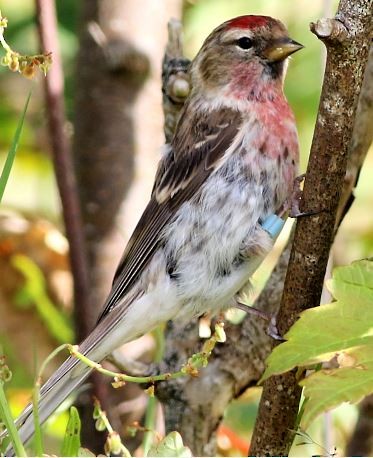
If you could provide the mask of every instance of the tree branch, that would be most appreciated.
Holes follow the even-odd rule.
[[[53,63],[45,79],[45,90],[50,139],[51,141],[55,174],[60,195],[66,234],[69,244],[69,252],[71,268],[74,284],[75,324],[79,341],[87,335],[89,330],[86,325],[86,314],[89,309],[89,286],[84,235],[76,182],[71,154],[70,142],[67,136],[65,128],[66,123],[64,101],[64,89],[63,74],[57,34],[57,24],[54,0],[36,0],[36,5],[38,28],[42,52],[52,52]]]
[[[325,43],[328,53],[323,88],[303,193],[303,211],[319,210],[318,214],[297,220],[295,233],[278,320],[279,333],[285,334],[298,317],[300,312],[319,304],[328,257],[333,238],[338,206],[341,195],[347,165],[348,149],[352,136],[354,118],[370,44],[372,25],[371,16],[373,0],[360,0],[353,2],[341,0],[336,18],[332,20],[323,20],[311,25],[311,30]],[[270,378],[265,382],[249,455],[258,456],[283,456],[288,454],[293,439],[301,392],[296,371],[291,372]]]

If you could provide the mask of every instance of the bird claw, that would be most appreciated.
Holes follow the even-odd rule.
[[[299,211],[291,211],[290,210],[289,217],[294,218],[299,218],[309,216],[316,215],[322,212],[322,210],[317,210],[302,212],[298,210]]]
[[[300,187],[301,183],[303,182],[305,178],[305,174],[302,174],[295,178],[293,185],[293,190],[291,195],[289,199],[289,207],[290,213],[289,211],[289,216],[293,218],[297,218],[301,216],[306,216],[300,210],[300,204],[302,197],[303,190]]]
[[[321,213],[322,210],[300,211],[300,204],[302,197],[303,192],[300,186],[305,178],[306,174],[302,174],[297,177],[294,180],[293,186],[293,190],[291,196],[287,200],[282,207],[279,212],[279,216],[283,216],[284,214],[288,213],[289,217],[293,218],[297,218],[315,215]]]
[[[286,340],[279,334],[277,327],[277,320],[276,315],[269,315],[263,311],[251,306],[246,305],[236,300],[234,307],[244,311],[245,312],[261,318],[268,322],[268,325],[266,331],[267,335],[278,341],[282,341]]]

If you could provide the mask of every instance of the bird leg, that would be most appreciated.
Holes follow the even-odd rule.
[[[275,314],[271,315],[268,314],[263,311],[256,308],[242,303],[236,299],[235,303],[232,307],[237,308],[245,312],[261,318],[268,322],[268,326],[266,331],[267,335],[271,337],[275,340],[284,341],[283,337],[279,333],[277,327],[277,320]]]

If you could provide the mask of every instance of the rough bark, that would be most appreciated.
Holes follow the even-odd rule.
[[[355,114],[371,40],[372,22],[372,0],[355,1],[341,0],[336,18],[319,20],[316,24],[311,24],[311,30],[326,44],[328,53],[323,88],[303,193],[303,211],[319,210],[318,214],[297,220],[296,229],[278,317],[278,326],[280,334],[284,334],[296,320],[300,312],[319,304],[329,253],[333,238],[339,200],[341,196],[344,178],[346,173],[348,148],[351,141]],[[296,371],[269,378],[264,384],[258,415],[249,455],[258,456],[287,456],[292,443],[301,392],[299,386]]]
[[[218,347],[208,368],[202,371],[197,379],[181,379],[158,385],[157,392],[164,405],[167,431],[178,430],[185,441],[197,456],[216,455],[215,433],[226,408],[230,401],[247,388],[256,384],[264,368],[264,361],[271,348],[271,340],[266,333],[267,324],[252,315],[248,315],[240,326],[228,326],[226,330],[228,338],[226,343]],[[372,119],[368,110],[361,107],[372,107],[370,86],[373,80],[371,75],[367,73],[359,102],[353,137],[350,147],[348,164],[339,213],[341,215],[345,213],[342,209],[350,198],[351,190],[355,187],[362,164],[371,142],[371,134],[370,123]],[[186,327],[179,323],[174,323],[167,328],[166,350],[163,370],[172,370],[178,368],[192,352],[199,348],[198,329],[197,324],[190,324]],[[292,243],[288,242],[266,286],[257,300],[254,306],[275,314],[279,309],[285,276]]]

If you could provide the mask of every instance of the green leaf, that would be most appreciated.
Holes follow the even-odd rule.
[[[78,455],[84,449],[81,449],[80,435],[81,427],[81,423],[77,409],[74,407],[70,407],[70,414],[62,446],[61,452],[61,456],[64,457],[87,456],[85,455]]]
[[[348,266],[336,268],[333,274],[333,279],[328,282],[328,286],[337,300],[335,302],[308,310],[302,313],[299,319],[285,336],[287,341],[275,348],[267,360],[267,368],[261,380],[263,380],[273,375],[288,371],[297,366],[308,366],[317,362],[336,361],[337,367],[332,369],[323,369],[305,378],[300,384],[305,387],[305,395],[308,401],[305,407],[302,423],[304,429],[319,414],[336,406],[343,402],[356,402],[373,391],[373,260],[361,260]]]
[[[304,366],[331,359],[336,352],[364,344],[372,346],[373,342],[373,261],[369,260],[354,262],[351,266],[335,268],[335,275],[330,283],[334,296],[340,299],[335,302],[308,310],[302,313],[300,318],[285,336],[286,342],[276,347],[267,359],[267,368],[261,380],[264,380],[272,375],[284,372],[300,365]]]
[[[6,427],[15,452],[17,456],[25,457],[27,456],[20,438],[10,411],[10,407],[6,398],[2,380],[0,382],[0,419]]]
[[[365,304],[367,308],[371,308],[373,297],[373,259],[366,259],[352,263],[350,266],[345,266],[334,269],[333,278],[327,282],[328,288],[335,298],[335,299],[347,302],[351,304],[358,300],[360,304]]]
[[[149,450],[149,456],[160,457],[177,457],[188,458],[192,456],[190,449],[184,446],[181,435],[177,432],[173,431],[166,436],[163,440]]]
[[[30,91],[25,104],[18,123],[16,131],[13,138],[12,143],[8,152],[7,156],[0,178],[0,202],[1,202],[5,189],[13,164],[15,156],[18,146],[23,127],[25,117],[31,96],[31,91]]]

